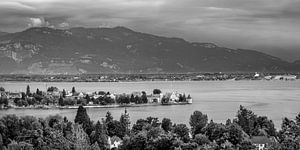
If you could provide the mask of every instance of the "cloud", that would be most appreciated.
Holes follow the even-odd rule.
[[[39,27],[44,26],[45,23],[44,19],[40,18],[29,18],[30,22],[28,25],[30,27]]]

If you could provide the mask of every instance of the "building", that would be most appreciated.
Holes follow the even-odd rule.
[[[163,94],[162,93],[160,94],[155,94],[147,95],[147,100],[148,98],[149,103],[158,102],[156,103],[161,103],[162,97],[163,99]]]
[[[275,76],[274,79],[275,80],[296,80],[297,78],[297,76],[295,75],[277,75],[279,76]]]
[[[142,96],[142,92],[132,92],[131,96],[132,94],[134,97],[138,96],[136,97],[141,97]]]
[[[256,146],[255,150],[267,150],[267,147],[271,145],[272,143],[276,142],[274,138],[269,138],[266,136],[252,136],[254,137],[250,137],[252,138],[250,139],[255,146]]]
[[[167,97],[168,97],[170,102],[175,102],[179,101],[179,94],[177,92],[173,92],[171,93],[167,93]]]
[[[122,144],[122,141],[119,137],[115,136],[111,137],[113,138],[108,137],[108,143],[110,147],[110,149],[118,149],[121,144]]]

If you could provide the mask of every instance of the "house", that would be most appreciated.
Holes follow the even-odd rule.
[[[142,96],[142,92],[132,92],[131,96],[132,94],[134,97],[138,96],[136,97],[141,97]]]
[[[59,97],[61,95],[59,91],[47,91],[47,95],[50,95],[54,97]]]
[[[147,98],[150,103],[157,102],[157,103],[161,103],[162,97],[163,99],[163,94],[162,93],[160,94],[155,94],[147,95]]]
[[[267,136],[252,136],[254,137],[250,137],[252,138],[250,139],[255,146],[256,146],[255,150],[267,150],[267,147],[273,143],[276,142],[276,139],[271,137],[272,138],[268,138]]]
[[[255,73],[254,78],[256,78],[260,77],[260,74],[256,72]]]
[[[114,100],[116,99],[116,95],[114,94],[109,94],[105,96],[109,97]]]
[[[108,143],[110,147],[110,149],[118,149],[121,144],[122,144],[122,141],[119,137],[115,136],[111,137],[113,138],[108,137]]]
[[[277,75],[279,76],[275,76],[274,79],[275,80],[296,80],[297,78],[297,76],[293,75]]]
[[[75,92],[77,93],[73,93],[72,97],[75,99],[80,99],[85,97],[84,93],[80,92],[81,93]]]

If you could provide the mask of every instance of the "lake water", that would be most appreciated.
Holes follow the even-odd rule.
[[[128,108],[132,123],[141,118],[145,118],[149,116],[157,117],[161,120],[165,117],[169,118],[175,123],[184,123],[188,124],[189,118],[193,111],[198,110],[206,114],[216,122],[225,122],[228,118],[232,119],[235,117],[240,105],[244,105],[259,115],[265,115],[274,121],[277,128],[280,128],[281,121],[283,117],[294,118],[300,111],[300,80],[294,81],[175,81],[147,82],[116,82],[112,83],[104,82],[91,83],[85,82],[61,82],[57,83],[31,82],[0,82],[0,86],[4,87],[8,91],[25,91],[28,84],[33,92],[38,88],[44,90],[50,86],[57,86],[60,90],[65,89],[70,90],[74,86],[77,91],[89,92],[100,91],[108,91],[112,93],[130,93],[134,91],[145,91],[150,94],[156,88],[161,89],[163,93],[175,91],[182,93],[190,94],[193,99],[193,104],[189,105],[156,106],[138,107],[132,107]],[[10,109],[8,110],[0,110],[0,117],[7,114],[15,114],[19,116],[28,115],[39,117],[44,117],[57,114],[68,117],[69,120],[74,120],[76,113],[76,109],[35,110],[29,109]],[[120,115],[124,112],[124,108],[89,108],[88,113],[91,119],[98,120],[104,117],[107,111],[111,112],[115,119],[119,119]]]

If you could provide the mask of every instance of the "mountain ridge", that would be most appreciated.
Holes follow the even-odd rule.
[[[300,65],[297,63],[290,63],[279,58],[255,50],[235,49],[220,47],[213,43],[190,42],[180,38],[174,37],[164,37],[135,31],[128,28],[119,26],[112,28],[89,28],[79,27],[67,29],[56,29],[44,27],[36,27],[15,33],[10,33],[0,36],[0,52],[3,59],[0,66],[0,73],[50,74],[69,74],[92,73],[171,73],[194,72],[294,72],[300,72]]]

